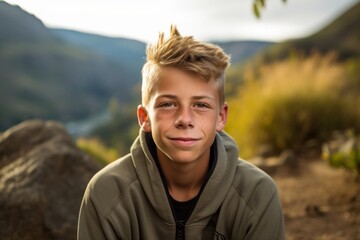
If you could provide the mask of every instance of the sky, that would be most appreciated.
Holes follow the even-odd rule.
[[[287,4],[280,0],[266,0],[266,7],[261,14],[261,18],[257,20],[252,11],[252,0],[100,0],[6,0],[9,4],[18,5],[23,9],[39,18],[49,28],[63,28],[113,37],[123,37],[151,43],[157,39],[159,32],[168,32],[171,24],[176,25],[182,35],[191,35],[200,40],[211,41],[251,40],[280,41],[307,36],[321,29],[359,0],[287,0]]]

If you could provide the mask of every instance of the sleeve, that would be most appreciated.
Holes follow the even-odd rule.
[[[261,211],[259,211],[250,222],[249,230],[246,236],[245,240],[271,240],[269,239],[284,240],[285,238],[285,227],[284,218],[279,197],[276,187],[273,184],[273,189],[276,189],[268,199],[264,195],[262,207],[257,208]]]
[[[104,213],[101,209],[101,207],[91,196],[92,192],[90,187],[88,186],[84,195],[80,209],[78,223],[77,236],[77,240],[113,240],[118,239],[114,230],[111,226],[110,222],[105,219]]]

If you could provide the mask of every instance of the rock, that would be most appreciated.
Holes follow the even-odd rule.
[[[262,158],[269,158],[275,155],[276,155],[276,153],[272,145],[268,144],[263,144],[259,146],[257,150],[256,156],[258,156]]]
[[[310,139],[306,141],[302,147],[300,153],[303,159],[304,158],[311,159],[315,159],[319,157],[321,155],[322,149],[321,142],[317,139]]]
[[[24,240],[37,239],[35,240],[50,239],[59,240],[76,239],[76,232],[78,213],[84,190],[89,180],[100,168],[92,159],[76,147],[70,136],[61,124],[50,121],[31,120],[22,123],[0,134],[0,239]]]
[[[294,151],[289,149],[290,150],[285,150],[278,156],[274,156],[266,158],[259,156],[249,159],[249,163],[250,162],[264,171],[270,175],[274,175],[276,173],[281,172],[289,174],[296,174],[298,170],[298,159],[295,154]]]
[[[344,132],[335,132],[333,138],[326,142],[322,146],[322,158],[328,162],[331,166],[338,167],[342,167],[350,170],[354,173],[355,179],[360,180],[360,136],[356,136],[354,132],[349,130]]]
[[[290,169],[297,169],[298,165],[298,160],[293,150],[287,149],[289,150],[285,150],[280,154],[279,159],[279,163],[280,161],[281,165],[286,167]]]
[[[307,216],[314,217],[320,217],[325,215],[325,212],[317,205],[310,204],[305,207],[305,212]]]
[[[259,157],[255,157],[249,160],[249,162],[250,162],[270,175],[271,175],[275,174],[281,165],[282,164],[279,159],[278,157],[273,157],[265,158]]]

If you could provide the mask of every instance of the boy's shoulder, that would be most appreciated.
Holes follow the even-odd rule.
[[[136,176],[130,153],[127,155],[112,162],[107,165],[95,174],[90,181],[89,184],[97,188],[101,188],[107,186],[111,186],[121,184],[124,182],[128,183],[134,180]]]
[[[122,196],[126,195],[128,190],[132,183],[137,182],[137,177],[132,160],[131,155],[129,154],[109,164],[95,174],[89,182],[87,188],[85,195],[87,197],[93,201],[101,203],[101,206],[110,206],[119,200]]]
[[[277,193],[277,188],[275,183],[273,179],[266,173],[262,170],[251,163],[240,158],[238,161],[236,172],[233,183],[233,186],[241,197],[246,201],[251,202],[255,198],[270,198]]]
[[[259,168],[251,163],[238,157],[238,150],[237,145],[233,138],[228,134],[223,131],[218,133],[218,138],[220,146],[224,146],[225,150],[227,153],[227,157],[236,161],[233,166],[236,168],[232,182],[232,187],[234,187],[239,196],[246,201],[251,201],[253,197],[265,196],[272,197],[277,191],[276,185],[272,178],[269,175]],[[223,152],[220,147],[219,153]]]

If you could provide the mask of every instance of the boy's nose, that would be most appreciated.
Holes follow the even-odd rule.
[[[193,127],[194,126],[192,113],[191,109],[185,108],[180,108],[176,117],[175,123],[176,127],[181,128]]]

